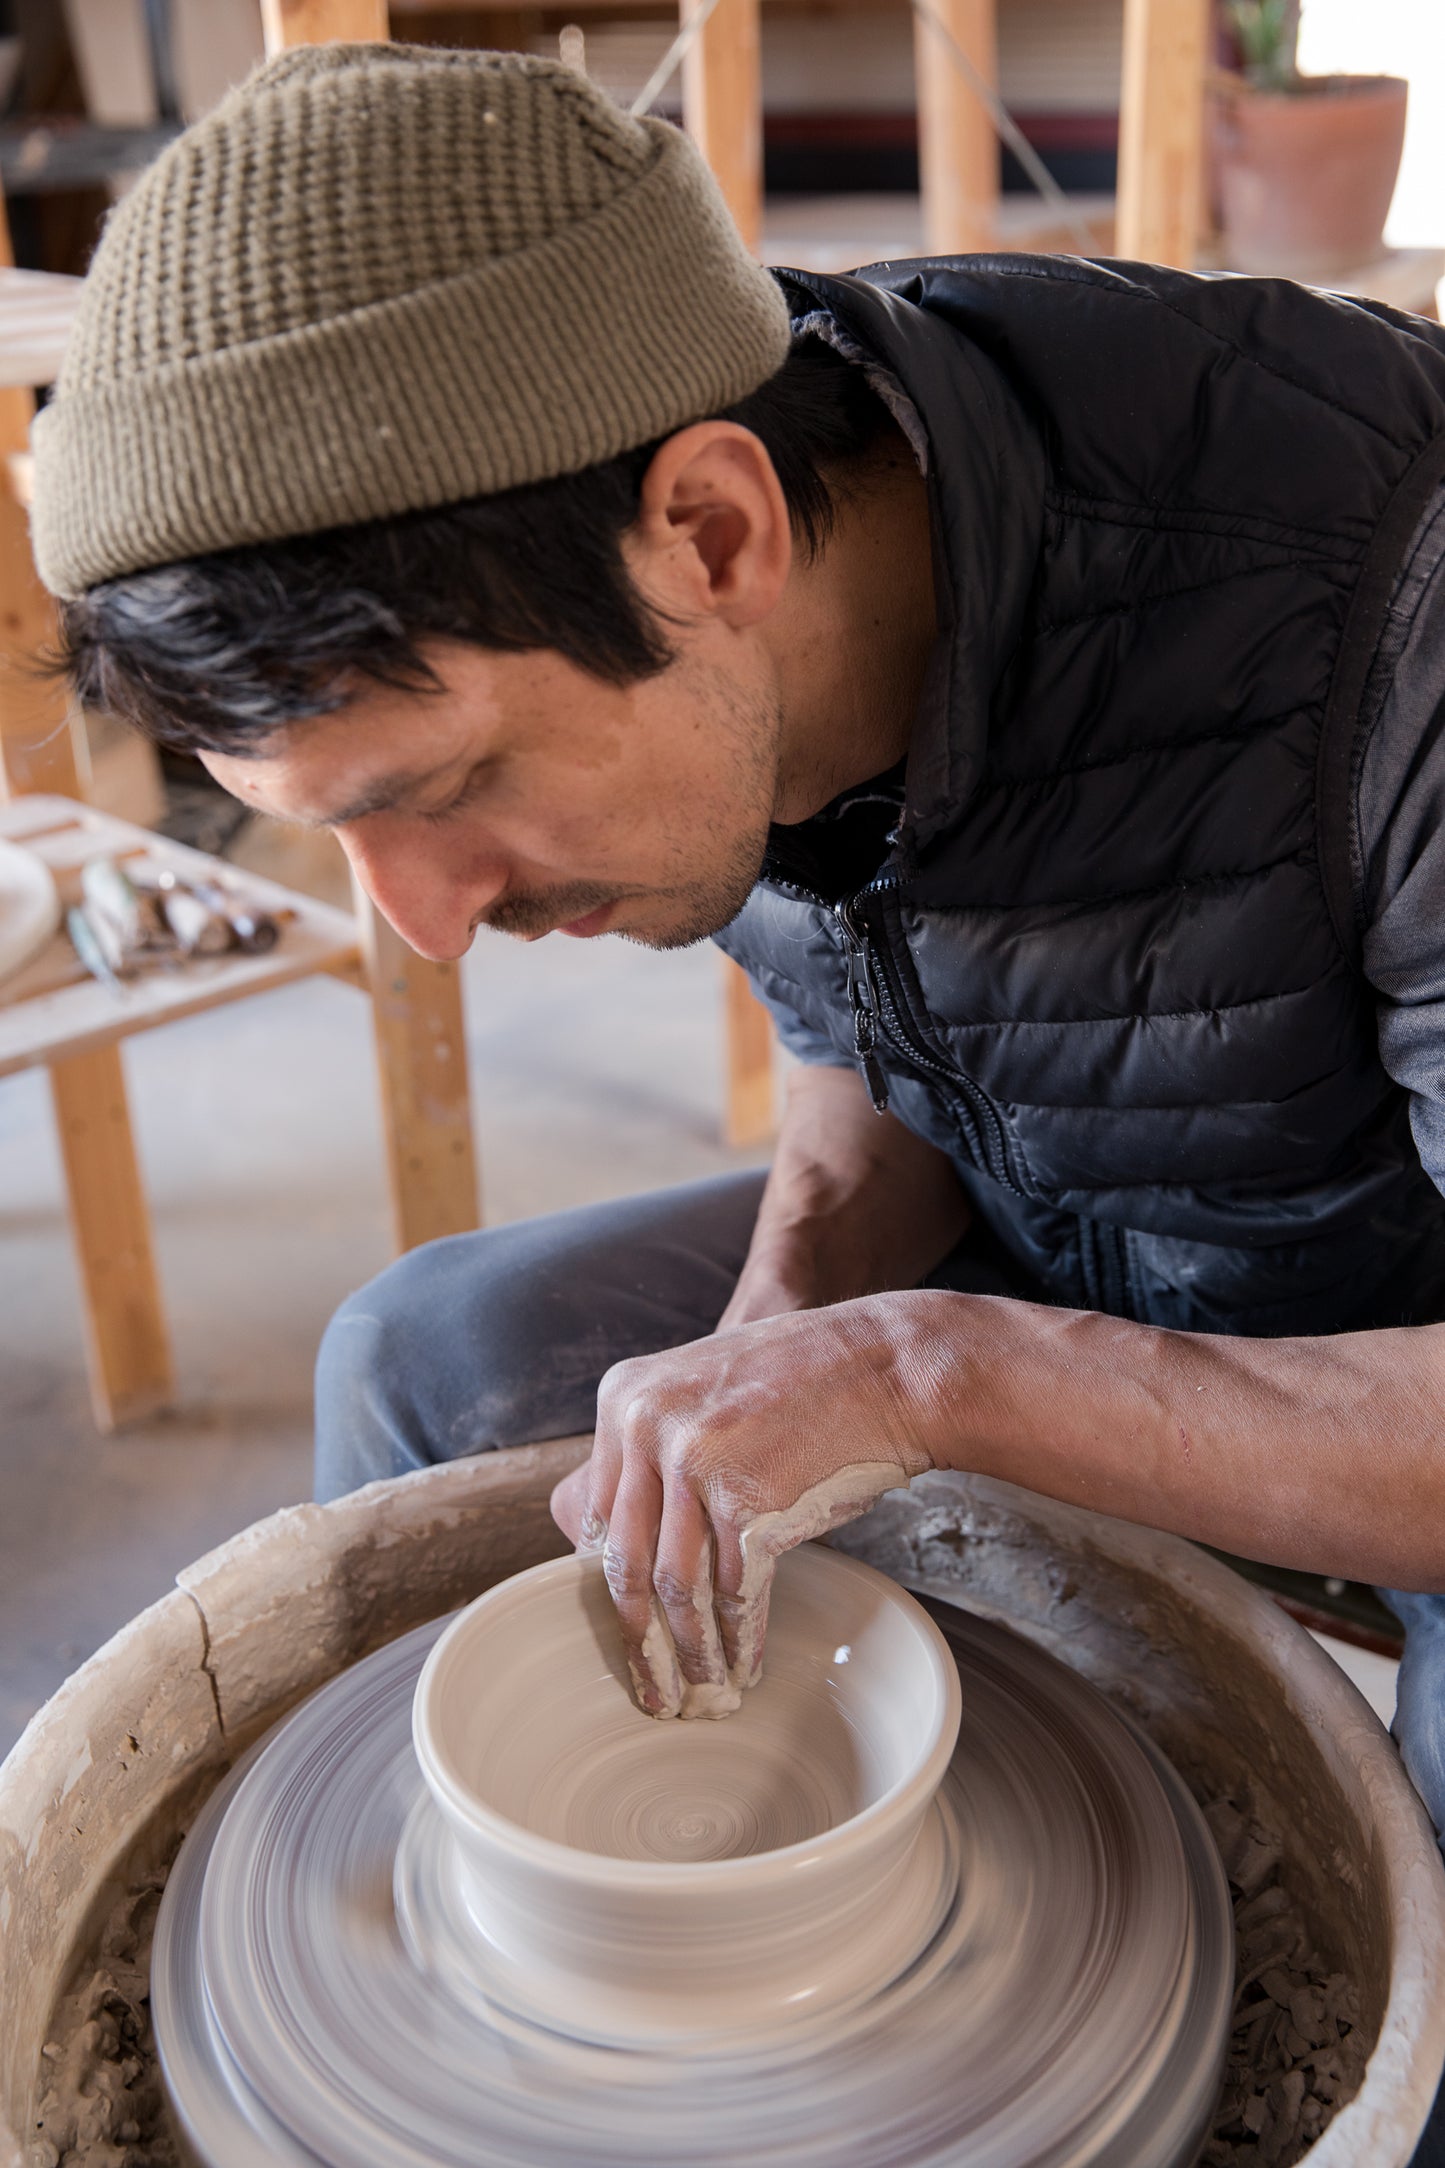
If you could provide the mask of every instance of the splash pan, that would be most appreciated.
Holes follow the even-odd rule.
[[[937,1890],[927,1938],[904,1968],[842,2006],[699,2042],[617,2049],[546,2024],[466,1924],[466,1863],[426,1788],[412,1745],[413,1691],[446,1621],[421,1627],[332,1681],[261,1743],[207,1803],[170,1877],[153,1955],[152,2004],[167,2083],[185,2141],[205,2168],[320,2163],[337,2168],[737,2168],[1107,2168],[1186,2168],[1204,2142],[1218,2086],[1232,1990],[1233,1936],[1225,1879],[1192,1798],[1159,1752],[1079,1676],[1004,1628],[944,1603],[933,1607],[962,1683],[962,1726],[924,1834]]]

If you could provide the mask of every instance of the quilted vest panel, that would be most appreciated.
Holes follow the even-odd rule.
[[[1445,467],[1445,335],[1436,327],[1271,280],[1204,280],[1141,266],[998,257],[876,267],[847,280],[785,275],[794,313],[826,324],[903,388],[925,431],[942,628],[909,758],[906,811],[896,848],[870,888],[850,899],[813,896],[796,876],[782,829],[751,902],[721,939],[775,1006],[866,1069],[899,1118],[949,1151],[984,1219],[1055,1299],[1198,1329],[1277,1334],[1445,1315],[1445,1206],[1415,1156],[1403,1097],[1379,1065],[1372,992],[1361,976],[1347,813],[1359,696],[1391,586],[1426,498]]]

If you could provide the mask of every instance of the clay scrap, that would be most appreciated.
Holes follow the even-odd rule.
[[[1212,2139],[1202,2158],[1202,2168],[1292,2168],[1318,2139],[1335,2112],[1358,2091],[1367,2061],[1356,1993],[1344,1975],[1328,1968],[1311,1946],[1302,1919],[1279,1880],[1281,1847],[1231,1799],[1219,1799],[1203,1808],[1230,1881],[1238,1943],[1238,1976],[1226,2075]]]
[[[139,1877],[119,1898],[103,1926],[94,1958],[55,2013],[39,2089],[36,2137],[30,2149],[31,2168],[179,2168],[179,2154],[170,2128],[152,2030],[149,2003],[150,1954],[155,1920],[166,1878],[164,1870]]]

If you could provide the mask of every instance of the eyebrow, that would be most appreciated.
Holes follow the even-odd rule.
[[[376,813],[395,809],[404,799],[444,775],[452,763],[436,769],[419,773],[400,773],[379,779],[342,807],[324,814],[292,817],[292,825],[308,830],[325,830],[354,822]]]

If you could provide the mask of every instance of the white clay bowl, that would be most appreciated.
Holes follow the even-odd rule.
[[[783,1557],[776,1574],[763,1678],[724,1721],[655,1721],[634,1705],[600,1557],[572,1557],[541,1564],[488,1591],[458,1617],[432,1651],[416,1688],[412,1735],[427,1787],[450,1827],[456,1918],[488,1999],[579,2039],[617,2044],[729,2042],[742,2033],[778,2037],[859,2001],[893,1979],[931,1938],[957,1880],[935,1794],[949,1763],[961,1717],[957,1670],[943,1637],[914,1599],[871,1567],[811,1544]]]

